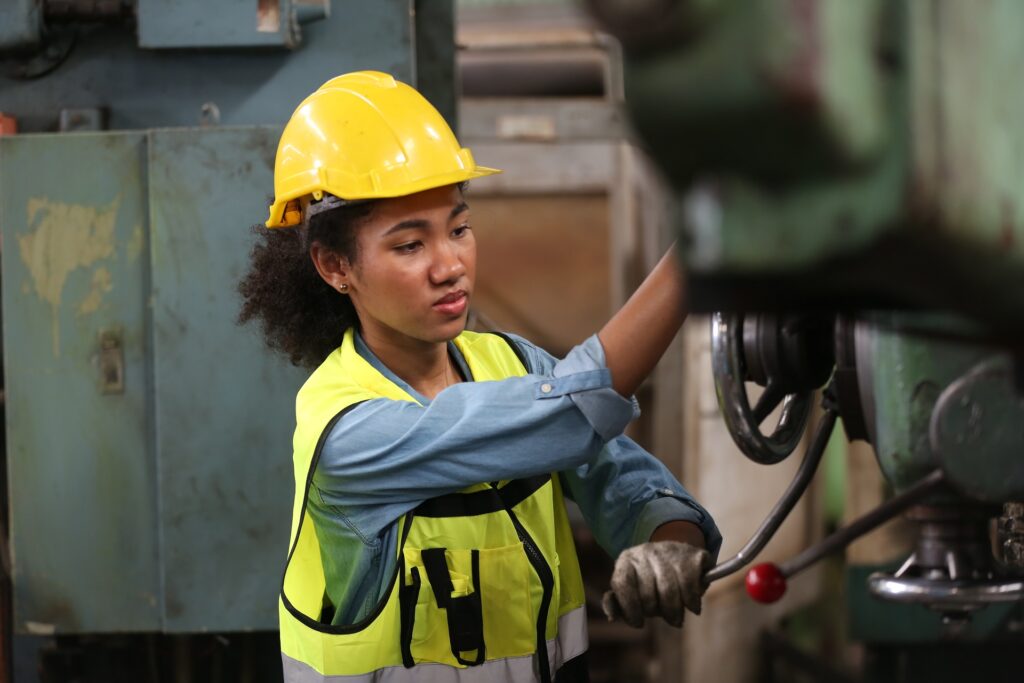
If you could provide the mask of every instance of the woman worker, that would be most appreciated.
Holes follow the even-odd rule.
[[[294,459],[296,488],[290,548],[280,597],[281,641],[286,681],[586,681],[584,589],[562,498],[575,499],[599,543],[618,559],[604,607],[607,614],[637,626],[656,614],[680,626],[684,607],[699,612],[703,573],[722,543],[714,522],[657,460],[621,434],[638,409],[630,396],[653,367],[683,321],[683,290],[672,258],[665,257],[627,304],[598,332],[559,361],[520,337],[464,331],[475,282],[475,242],[463,187],[468,180],[498,172],[475,164],[436,110],[418,92],[383,73],[359,71],[332,79],[301,103],[282,133],[275,166],[275,199],[240,290],[244,299],[241,320],[260,320],[268,344],[314,370],[297,396]]]

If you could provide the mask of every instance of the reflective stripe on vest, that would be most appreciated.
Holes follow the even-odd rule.
[[[333,605],[325,604],[326,584],[317,537],[306,509],[307,495],[323,441],[336,421],[358,403],[376,398],[415,401],[357,354],[351,329],[340,346],[312,375],[297,396],[297,425],[294,442],[296,488],[291,545],[280,600],[281,642],[286,681],[522,680],[547,682],[562,664],[586,650],[583,586],[558,477],[546,475],[521,480],[478,485],[427,501],[400,520],[402,530],[395,570],[385,589],[385,597],[362,623],[334,627],[320,618],[333,613]],[[455,340],[477,382],[524,375],[526,369],[511,343],[499,336],[465,332]]]
[[[489,660],[478,666],[466,668],[458,668],[437,664],[421,664],[411,669],[400,666],[383,668],[367,674],[341,675],[323,675],[298,660],[282,655],[285,678],[290,683],[490,683],[496,681],[530,681],[539,680],[535,667],[535,658],[531,656]],[[557,672],[564,664],[585,653],[588,646],[586,631],[586,616],[584,607],[580,607],[559,618],[557,638],[547,641],[548,656],[553,670]]]

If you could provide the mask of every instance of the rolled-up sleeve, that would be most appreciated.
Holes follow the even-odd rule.
[[[656,528],[671,521],[687,521],[696,524],[703,532],[707,549],[716,559],[722,545],[722,537],[712,517],[676,479],[660,460],[620,433],[607,441],[596,457],[572,469],[561,471],[561,478],[570,497],[575,500],[599,544],[615,557],[625,548],[648,541]],[[570,357],[557,363],[548,353],[523,340],[519,340],[520,348],[527,354],[532,365],[539,368],[552,368],[552,373],[557,375],[563,368],[572,369]],[[602,404],[595,398],[581,395],[576,398],[582,412],[593,416],[596,421],[604,420]],[[605,366],[604,350],[595,335],[581,346],[591,362]],[[631,398],[632,416],[640,414],[635,398]],[[617,401],[623,402],[628,400],[616,394]]]
[[[710,514],[684,488],[660,461],[629,438],[620,436],[606,445],[595,459],[572,470],[562,472],[562,479],[571,497],[578,505],[598,543],[614,557],[627,547],[647,542],[656,528],[668,522],[687,521],[696,524],[702,531],[708,551],[716,559],[722,543],[722,537]]]
[[[604,351],[597,336],[593,335],[554,365],[551,371],[553,379],[540,385],[541,394],[568,395],[595,430],[605,441],[609,441],[623,432],[628,423],[640,415],[640,409],[634,397],[626,398],[617,393],[611,386],[612,377],[606,366]]]
[[[540,364],[528,375],[496,381],[468,382],[450,386],[426,404],[375,398],[356,406],[334,425],[324,442],[313,483],[323,504],[337,507],[361,533],[370,536],[379,532],[375,520],[392,519],[420,501],[482,482],[509,479],[574,468],[596,457],[608,440],[617,437],[636,413],[636,403],[615,393],[599,341],[593,336],[555,364]]]
[[[666,486],[655,491],[655,495],[643,508],[634,530],[630,545],[636,545],[647,542],[658,527],[666,523],[676,521],[687,521],[696,524],[701,530],[705,538],[706,547],[716,563],[722,543],[722,536],[710,514],[677,484],[675,488]]]

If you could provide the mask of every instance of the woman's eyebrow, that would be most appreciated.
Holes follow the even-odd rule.
[[[406,229],[423,228],[429,227],[428,221],[421,219],[407,219],[396,224],[387,229],[381,236],[385,237],[395,232]],[[468,202],[463,201],[453,207],[449,215],[449,221],[469,209]]]
[[[396,224],[387,229],[380,237],[385,237],[401,230],[408,229],[429,227],[429,223],[423,219],[407,219]]]

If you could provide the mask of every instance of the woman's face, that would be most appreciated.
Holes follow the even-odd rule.
[[[469,223],[469,211],[458,186],[452,185],[402,197],[380,200],[358,229],[356,259],[348,271],[349,295],[358,315],[363,334],[368,338],[403,345],[444,342],[457,336],[464,329],[475,279],[476,244]]]

